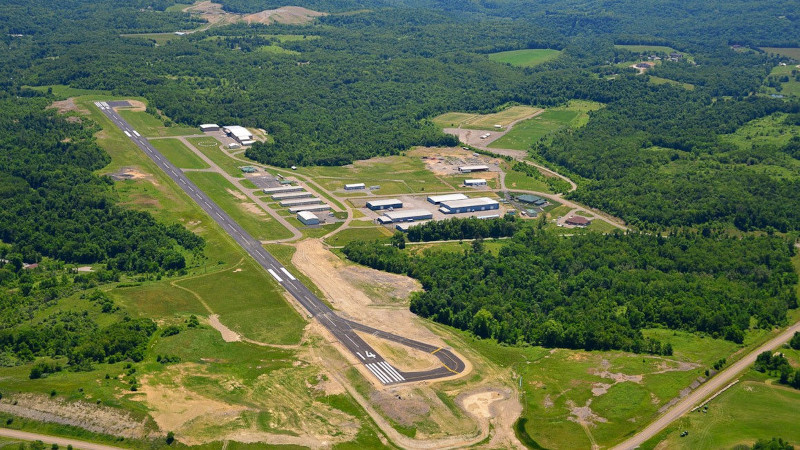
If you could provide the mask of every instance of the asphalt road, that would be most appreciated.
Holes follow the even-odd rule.
[[[613,448],[617,450],[624,450],[637,448],[665,428],[671,423],[690,411],[695,406],[706,400],[709,396],[727,385],[743,371],[752,365],[760,353],[767,351],[772,351],[790,340],[794,333],[800,331],[800,321],[777,336],[748,354],[712,378],[678,403],[644,429],[629,439]]]
[[[364,365],[382,384],[387,385],[448,377],[464,371],[465,363],[447,349],[437,347],[389,333],[342,318],[333,311],[285,268],[254,238],[217,205],[178,168],[171,163],[116,112],[113,108],[124,104],[101,102],[95,102],[96,106],[161,169],[179,186],[247,252],[257,262],[285,289],[302,305],[312,318],[315,318],[333,334],[339,342],[361,361]],[[442,363],[442,367],[427,371],[413,372],[402,372],[391,366],[383,357],[356,334],[354,330],[375,335],[416,349],[434,354]]]

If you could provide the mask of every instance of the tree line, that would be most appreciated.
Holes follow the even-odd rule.
[[[722,235],[706,237],[699,233],[682,232],[666,237],[633,233],[603,235],[592,233],[565,238],[544,230],[525,228],[503,244],[497,256],[476,245],[462,253],[428,250],[413,255],[391,246],[355,241],[342,250],[350,260],[376,269],[405,274],[420,280],[425,291],[412,295],[411,310],[424,317],[506,343],[521,343],[593,350],[621,349],[637,352],[666,353],[666,344],[645,339],[641,333],[642,328],[660,327],[698,332],[740,343],[753,318],[760,327],[768,328],[785,324],[787,310],[798,307],[794,289],[798,279],[789,259],[795,251],[791,243],[776,237],[735,238]]]

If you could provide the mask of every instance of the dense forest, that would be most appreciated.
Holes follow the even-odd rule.
[[[44,110],[49,101],[41,98],[13,99],[7,96],[0,98],[0,151],[4,156],[0,161],[0,241],[11,244],[8,253],[21,255],[25,262],[36,263],[44,256],[64,261],[87,264],[104,263],[111,269],[126,272],[152,272],[178,270],[186,266],[183,251],[203,249],[203,240],[179,225],[166,226],[157,222],[147,213],[119,207],[115,203],[110,180],[92,173],[110,163],[108,155],[95,144],[92,134],[98,129],[69,121],[50,110]]]
[[[700,332],[741,343],[753,317],[761,328],[785,324],[787,310],[798,307],[795,289],[797,278],[789,258],[796,252],[793,245],[779,237],[732,238],[723,235],[705,236],[699,233],[682,232],[666,237],[645,234],[585,234],[565,238],[546,231],[528,227],[504,243],[497,255],[483,249],[479,240],[466,252],[437,251],[433,249],[414,254],[377,243],[355,242],[348,244],[343,251],[349,259],[374,268],[408,275],[420,280],[425,291],[412,296],[411,310],[424,317],[506,343],[526,343],[558,347],[662,353],[665,349],[662,344],[644,339],[641,328],[660,327]]]

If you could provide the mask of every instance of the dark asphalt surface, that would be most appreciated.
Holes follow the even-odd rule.
[[[119,104],[115,102],[95,102],[96,106],[117,126],[150,158],[244,249],[285,289],[306,309],[311,317],[315,318],[333,334],[339,342],[361,361],[365,366],[382,384],[387,385],[413,381],[431,380],[451,376],[462,372],[465,368],[464,362],[447,349],[437,347],[360,324],[340,317],[298,280],[269,253],[263,247],[260,242],[250,235],[201,190],[178,168],[171,163],[134,129],[112,108]],[[434,354],[444,366],[432,370],[416,372],[403,372],[396,369],[355,333],[356,330],[398,343],[415,349]]]

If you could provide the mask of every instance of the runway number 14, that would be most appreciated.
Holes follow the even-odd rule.
[[[368,358],[375,358],[376,356],[375,354],[368,351],[365,352],[365,353]]]

